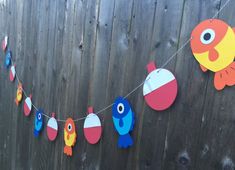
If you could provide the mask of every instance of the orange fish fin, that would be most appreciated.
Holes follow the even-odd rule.
[[[200,63],[200,67],[203,72],[206,72],[208,69],[202,65]]]
[[[69,156],[72,156],[72,148],[69,146],[65,145],[64,149],[64,153]]]
[[[232,63],[226,68],[220,71],[215,73],[214,82],[215,88],[218,90],[222,90],[227,84],[227,86],[231,86],[235,85],[235,70],[234,65],[235,67],[235,62]]]
[[[225,86],[225,81],[223,79],[221,72],[216,72],[214,78],[214,85],[217,90],[222,90]]]

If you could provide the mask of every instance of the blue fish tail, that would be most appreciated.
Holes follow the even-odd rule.
[[[129,132],[128,134],[122,135],[119,136],[118,143],[118,147],[121,148],[126,148],[133,145],[133,140],[130,135]]]
[[[37,137],[39,136],[39,132],[35,129],[34,130],[34,136]]]

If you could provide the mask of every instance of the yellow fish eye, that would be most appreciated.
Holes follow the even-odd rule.
[[[72,126],[69,122],[68,127],[68,128],[69,133],[72,129]]]

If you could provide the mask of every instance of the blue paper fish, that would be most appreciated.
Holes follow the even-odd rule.
[[[39,132],[42,130],[43,124],[43,114],[42,116],[43,111],[42,110],[38,110],[36,113],[35,117],[34,126],[34,136],[37,137],[39,136]]]
[[[8,50],[5,56],[5,67],[8,68],[11,64],[11,54],[12,56],[11,51]]]
[[[133,140],[129,133],[133,130],[134,124],[135,122],[134,113],[131,108],[127,100],[121,97],[116,98],[116,99],[112,108],[112,115],[114,126],[119,135],[120,135],[118,141],[118,147],[121,148],[126,148],[133,145]]]

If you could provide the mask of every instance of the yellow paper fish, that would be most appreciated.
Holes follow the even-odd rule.
[[[72,156],[72,146],[74,146],[76,141],[76,136],[75,125],[73,119],[69,118],[66,121],[64,129],[64,140],[65,142],[64,153],[69,156]]]
[[[192,38],[191,43],[191,47],[193,54],[196,59],[200,64],[201,69],[205,72],[208,70],[215,72],[214,81],[214,85],[217,90],[222,90],[226,85],[231,86],[235,85],[235,64],[234,60],[235,54],[235,35],[234,28],[231,28],[229,25],[222,21],[217,19],[211,20],[206,20],[198,24],[192,32],[191,36]]]
[[[18,85],[16,96],[15,102],[17,106],[18,106],[22,99],[22,94],[23,96],[22,92],[22,88],[23,90],[22,85],[20,82]]]

